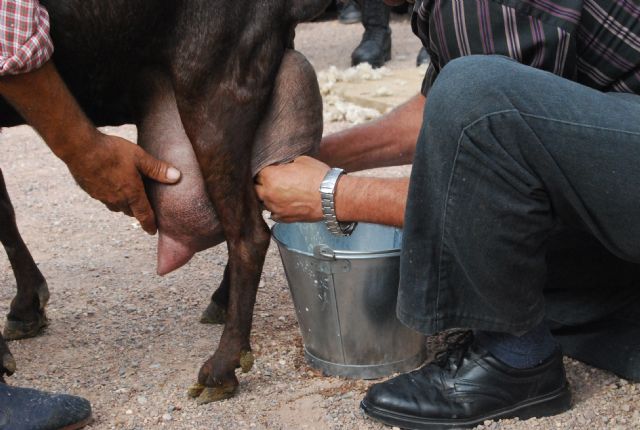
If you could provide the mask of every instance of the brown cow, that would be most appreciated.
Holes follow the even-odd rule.
[[[135,123],[139,130],[139,143],[152,153],[179,167],[184,172],[180,184],[169,187],[149,183],[148,191],[156,213],[160,234],[158,271],[165,273],[185,263],[193,253],[226,239],[229,256],[224,278],[205,315],[219,319],[226,312],[226,324],[216,352],[201,367],[197,383],[188,391],[202,403],[231,397],[239,384],[234,369],[249,370],[253,360],[249,339],[256,293],[270,236],[253,189],[253,173],[263,165],[290,158],[309,149],[320,140],[322,126],[321,101],[312,68],[301,55],[291,50],[295,24],[321,12],[330,0],[277,0],[234,2],[214,0],[182,0],[178,1],[118,0],[103,2],[95,0],[42,0],[50,13],[55,51],[54,60],[67,85],[96,125]],[[0,235],[17,278],[18,292],[10,307],[5,333],[10,338],[35,335],[46,322],[44,310],[49,295],[46,284],[19,235],[9,197],[2,180],[0,192]],[[24,123],[19,116],[0,100],[0,127]],[[4,342],[1,346],[3,373],[12,374],[15,364]]]

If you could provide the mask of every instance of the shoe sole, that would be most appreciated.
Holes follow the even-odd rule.
[[[490,420],[517,418],[524,420],[535,417],[544,417],[558,414],[567,411],[571,405],[571,396],[568,385],[567,385],[552,393],[522,402],[512,407],[503,409],[484,416],[467,419],[426,419],[394,412],[374,406],[363,400],[360,405],[365,414],[374,419],[388,425],[414,430],[443,430],[463,428],[471,428]]]
[[[77,430],[90,424],[93,422],[93,418],[94,417],[90,416],[86,419],[78,422],[58,429],[59,430]]]
[[[351,66],[354,67],[358,65],[363,63],[367,63],[371,65],[373,69],[374,68],[379,68],[384,66],[387,62],[391,60],[391,51],[389,48],[389,51],[384,53],[383,61],[376,61],[372,62],[368,61],[361,61],[355,62],[352,56]]]

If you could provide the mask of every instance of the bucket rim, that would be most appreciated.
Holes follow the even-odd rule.
[[[334,249],[325,244],[318,244],[330,249],[332,251],[334,259],[348,259],[353,260],[364,259],[383,258],[400,256],[401,252],[401,248],[392,248],[384,250],[366,251],[358,251],[340,250]],[[311,257],[317,258],[317,255],[313,252],[305,251],[289,247],[277,237],[276,233],[277,231],[283,223],[275,223],[271,229],[273,239],[275,240],[279,248],[283,248],[290,252]]]

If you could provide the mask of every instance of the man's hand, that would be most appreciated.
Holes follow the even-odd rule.
[[[323,219],[319,189],[321,183],[330,166],[308,156],[301,156],[290,163],[281,165],[269,166],[260,171],[256,178],[256,191],[260,200],[271,213],[271,218],[280,222],[311,222],[318,221]]]
[[[288,164],[266,167],[257,175],[255,189],[267,210],[271,211],[271,218],[279,222],[315,222],[323,219],[319,186],[330,167],[324,163],[308,156],[302,156]],[[383,178],[343,175],[337,183],[335,194],[335,207],[338,221],[361,221],[402,227],[408,191],[409,178]]]
[[[124,139],[114,136],[107,135],[97,132],[93,141],[85,144],[86,151],[78,151],[65,160],[71,173],[81,188],[94,198],[100,200],[111,210],[115,212],[123,212],[138,219],[143,229],[148,233],[153,234],[157,230],[154,214],[145,193],[142,177],[148,177],[159,182],[170,184],[178,181],[180,177],[180,172],[166,163],[156,159],[134,144]]]
[[[174,183],[179,180],[180,172],[146,153],[143,149],[124,139],[100,133],[84,114],[62,80],[52,63],[48,62],[39,69],[19,75],[0,77],[0,95],[6,98],[32,127],[37,130],[54,153],[66,163],[77,182],[90,195],[106,204],[109,209],[136,217],[145,231],[152,234],[157,230],[154,214],[147,199],[142,180],[143,175],[164,183]]]

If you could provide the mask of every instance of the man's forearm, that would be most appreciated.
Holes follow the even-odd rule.
[[[335,196],[335,205],[337,218],[341,221],[361,221],[402,227],[403,223],[409,183],[409,178],[382,178],[362,177],[350,175],[340,177]]]
[[[74,179],[88,194],[104,203],[110,210],[123,212],[136,217],[145,231],[152,233],[156,232],[155,216],[145,193],[143,176],[165,183],[176,183],[180,177],[180,172],[166,163],[156,159],[131,142],[115,136],[109,136],[99,132],[83,112],[62,80],[51,62],[34,71],[14,76],[4,76],[0,78],[0,94],[8,100],[31,126],[37,130],[54,153],[66,163]]]
[[[31,126],[35,128],[55,154],[66,162],[80,150],[78,146],[80,141],[84,144],[92,142],[91,137],[98,133],[94,126],[84,114],[60,77],[52,63],[48,62],[40,68],[29,73],[0,77],[0,93],[23,117]]]
[[[339,132],[325,137],[321,143],[318,158],[329,165],[343,168],[348,171],[356,171],[374,168],[408,164],[412,163],[418,136],[422,123],[424,106],[426,100],[424,96],[418,94],[386,115],[374,121]]]

